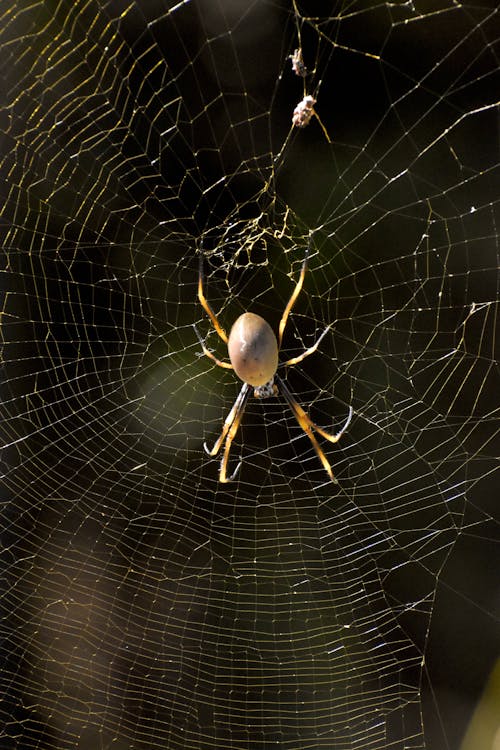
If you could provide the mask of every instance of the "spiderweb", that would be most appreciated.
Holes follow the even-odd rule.
[[[498,375],[495,342],[498,291],[500,15],[495,3],[445,0],[405,2],[180,2],[7,0],[1,7],[2,364],[2,645],[0,745],[6,748],[457,748],[491,667],[498,642],[493,471],[498,447]],[[227,354],[197,299],[199,251],[203,253],[207,296],[225,330],[247,308],[260,314],[276,329],[310,242],[309,270],[287,325],[280,359],[296,356],[328,329],[316,352],[281,375],[315,423],[334,433],[353,407],[353,421],[336,446],[317,436],[339,482],[331,484],[311,444],[282,399],[250,400],[230,455],[230,471],[241,465],[232,484],[218,483],[219,460],[202,449],[216,440],[240,387],[234,375],[203,356],[193,323],[218,358]],[[292,127],[293,110],[307,95],[315,100],[308,125]]]

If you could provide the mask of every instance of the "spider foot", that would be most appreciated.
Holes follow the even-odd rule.
[[[201,345],[204,346],[204,341],[201,335],[198,330],[197,326],[193,322],[192,326]]]
[[[341,429],[335,436],[336,439],[340,438],[342,435],[347,429],[352,419],[353,414],[353,410],[352,406],[349,406],[349,412],[346,420],[342,428]]]
[[[207,455],[212,456],[214,456],[215,455],[217,451],[215,451],[215,453],[213,448],[211,449],[209,448],[206,442],[204,442],[203,445],[203,447]]]
[[[242,464],[242,461],[240,460],[232,474],[228,477],[223,472],[224,467],[221,464],[221,472],[219,481],[222,483],[226,483],[231,482],[235,479],[239,471]]]

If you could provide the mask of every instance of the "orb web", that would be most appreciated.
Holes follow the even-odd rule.
[[[2,248],[2,650],[0,739],[8,748],[374,748],[459,748],[471,713],[492,667],[498,619],[494,596],[498,525],[493,505],[498,448],[498,365],[495,347],[498,286],[499,161],[498,116],[500,15],[495,3],[469,1],[290,3],[88,1],[74,4],[8,0],[0,11]],[[334,486],[283,398],[250,399],[230,455],[231,484],[219,484],[219,462],[202,449],[216,440],[241,384],[202,353],[193,323],[217,358],[228,354],[197,299],[199,253],[203,253],[207,296],[225,331],[247,309],[277,327],[311,242],[305,283],[288,319],[280,360],[297,356],[327,330],[316,353],[280,373],[297,400],[320,427],[335,433],[354,409],[349,429],[335,446],[318,437],[339,483]],[[292,123],[295,108],[307,98],[307,122]]]

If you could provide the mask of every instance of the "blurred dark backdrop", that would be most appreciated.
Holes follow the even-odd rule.
[[[0,129],[2,271],[3,596],[1,746],[7,748],[395,747],[458,750],[498,654],[497,408],[499,403],[494,314],[498,297],[499,147],[498,113],[500,16],[495,2],[329,3],[295,2],[21,2],[8,0],[0,10],[2,55]],[[332,320],[336,327],[318,358],[289,375],[291,387],[321,425],[340,424],[350,402],[357,414],[346,441],[330,454],[340,487],[327,486],[316,458],[280,404],[251,404],[232,461],[245,456],[237,484],[222,488],[217,483],[217,463],[204,456],[202,442],[215,436],[235,396],[234,380],[201,359],[191,323],[210,331],[195,297],[201,236],[211,300],[226,324],[250,305],[276,326],[301,264],[309,230],[314,229],[311,268],[284,346],[298,351]],[[306,86],[332,142],[314,119],[301,131],[291,129],[291,115]],[[304,81],[293,74],[288,56],[301,44],[309,75]]]

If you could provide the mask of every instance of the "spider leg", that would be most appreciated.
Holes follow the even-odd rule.
[[[353,410],[351,406],[349,408],[349,414],[344,424],[339,432],[334,434],[328,432],[312,421],[308,414],[305,411],[298,403],[282,379],[277,377],[279,381],[279,386],[289,404],[291,404],[291,400],[295,405],[298,413],[300,413],[301,417],[310,427],[321,435],[330,442],[335,443],[339,440],[347,429],[352,419],[353,414]]]
[[[220,476],[219,478],[221,482],[226,482],[233,478],[239,469],[239,465],[229,480],[226,477],[226,471],[230,448],[239,426],[246,404],[251,392],[251,388],[248,384],[244,383],[236,400],[224,423],[222,431],[212,449],[209,450],[205,442],[203,447],[209,456],[216,456],[225,440],[226,441],[223,458],[221,463]]]
[[[325,329],[313,345],[302,353],[301,355],[292,358],[279,364],[287,366],[294,365],[300,362],[308,356],[316,351],[320,343],[326,334],[330,329],[330,325],[325,328]]]
[[[306,413],[306,415],[312,427],[320,434],[326,439],[330,442],[335,443],[339,440],[347,429],[352,419],[353,413],[352,405],[350,406],[348,415],[346,420],[340,431],[334,434],[328,432],[324,430],[320,427],[314,423],[310,419]]]
[[[307,262],[311,243],[310,236],[299,278],[290,298],[284,311],[279,325],[278,348],[280,350],[282,342],[284,332],[288,317],[302,288],[303,283],[307,267]]]
[[[227,344],[228,340],[227,334],[219,323],[217,318],[204,294],[203,287],[203,281],[204,277],[203,268],[203,255],[200,247],[199,262],[198,298],[200,303],[210,318],[215,329],[221,339]]]
[[[334,443],[338,441],[349,425],[351,420],[353,411],[350,406],[348,418],[340,431],[336,434],[328,433],[313,422],[304,410],[298,403],[288,388],[280,377],[276,375],[280,390],[291,409],[297,421],[309,438],[323,466],[334,483],[337,483],[330,464],[324,453],[318,443],[312,431],[315,430],[329,441]]]
[[[197,329],[195,324],[193,324],[193,327],[201,345],[204,354],[215,362],[219,366],[223,368],[229,369],[233,369],[232,365],[228,362],[224,362],[216,358],[212,352],[207,348],[200,334]]]
[[[242,387],[235,401],[231,410],[225,420],[221,434],[215,443],[212,449],[208,449],[205,442],[204,447],[207,454],[213,457],[219,452],[220,448],[226,437],[232,424],[239,413],[242,413],[249,395],[250,387],[247,383],[243,383]]]
[[[240,425],[246,404],[251,391],[248,385],[244,383],[245,392],[243,393],[243,397],[238,407],[232,423],[227,434],[223,457],[221,463],[219,475],[219,480],[222,484],[233,480],[238,472],[241,465],[241,460],[230,477],[226,477],[226,472],[231,445]]]

